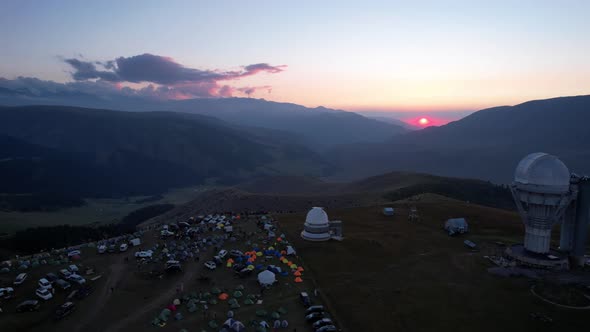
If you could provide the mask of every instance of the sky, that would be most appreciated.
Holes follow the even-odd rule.
[[[393,112],[417,119],[424,114],[447,114],[451,112],[463,113],[492,106],[517,104],[528,100],[589,93],[590,89],[590,1],[381,1],[52,1],[2,0],[0,4],[0,74],[5,83],[21,77],[33,78],[109,93],[128,93],[168,98],[247,96],[300,104],[311,107],[322,106],[355,111]],[[21,79],[17,84],[30,84]]]

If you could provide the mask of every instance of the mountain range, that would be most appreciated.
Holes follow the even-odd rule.
[[[103,196],[161,192],[169,188],[204,183],[256,185],[255,181],[277,181],[277,187],[290,187],[295,193],[301,182],[321,192],[325,186],[313,179],[347,181],[394,171],[420,172],[444,176],[482,179],[498,183],[508,183],[519,160],[528,153],[542,151],[558,155],[574,172],[590,174],[590,132],[587,128],[590,117],[590,95],[532,101],[517,105],[485,109],[443,126],[413,131],[351,113],[323,108],[312,109],[297,105],[242,98],[188,100],[167,102],[168,111],[141,111],[132,107],[132,112],[64,106],[22,106],[0,107],[0,180],[4,185],[2,192],[15,193],[61,191],[77,193],[84,196]]]

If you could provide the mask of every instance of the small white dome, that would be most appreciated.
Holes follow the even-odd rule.
[[[518,165],[515,172],[514,180],[517,184],[538,187],[543,187],[552,192],[568,192],[570,183],[570,172],[566,165],[555,156],[540,152],[530,154],[521,160]]]
[[[329,222],[328,216],[324,209],[320,207],[313,207],[307,214],[305,224],[308,225],[327,225]]]

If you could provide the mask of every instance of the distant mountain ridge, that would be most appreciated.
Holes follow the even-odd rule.
[[[13,89],[1,86],[2,80],[0,80],[0,105],[13,106],[44,105],[59,105],[140,112],[149,111],[172,111],[211,116],[236,125],[264,128],[291,132],[303,138],[308,147],[319,150],[341,144],[360,142],[380,142],[410,130],[399,124],[387,123],[366,117],[355,113],[321,107],[309,108],[297,104],[276,102],[252,98],[202,98],[183,100],[164,100],[148,99],[135,96],[121,96],[106,98],[79,91],[65,91],[57,92],[52,90],[39,88],[33,90],[25,88]]]
[[[467,177],[489,180],[499,183],[506,183],[511,181],[514,169],[519,160],[529,153],[541,151],[554,154],[564,161],[572,171],[590,174],[590,164],[590,96],[572,96],[526,102],[515,106],[504,106],[481,110],[462,119],[439,127],[432,127],[400,135],[386,143],[360,143],[337,147],[325,155],[337,165],[348,165],[339,175],[343,178],[357,178],[394,170],[422,172],[444,176]]]

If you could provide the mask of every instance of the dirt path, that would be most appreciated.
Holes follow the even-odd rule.
[[[163,292],[157,297],[146,303],[136,310],[128,315],[123,319],[116,322],[112,325],[104,329],[106,331],[113,332],[123,330],[128,325],[140,319],[143,315],[152,314],[157,311],[158,308],[162,308],[162,304],[170,302],[173,299],[176,293],[176,285],[179,283],[187,284],[192,279],[196,278],[196,275],[199,269],[197,264],[189,264],[189,268],[178,282],[171,283],[170,289],[165,292]]]
[[[80,332],[80,331],[84,330],[95,321],[96,318],[101,311],[101,310],[97,308],[103,308],[107,302],[111,294],[110,287],[115,287],[121,278],[124,270],[127,265],[122,263],[118,263],[111,265],[110,272],[101,291],[94,304],[97,310],[90,310],[86,316],[78,320],[76,325],[73,327],[72,331]]]

